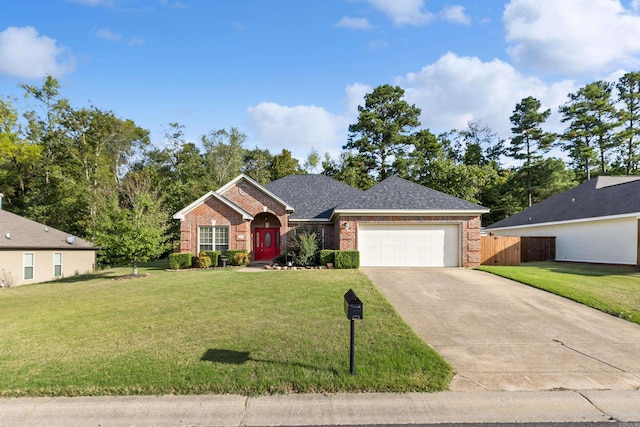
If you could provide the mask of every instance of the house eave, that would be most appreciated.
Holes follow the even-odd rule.
[[[535,227],[552,226],[569,224],[590,222],[630,218],[635,218],[640,219],[640,212],[613,215],[594,217],[574,219],[569,220],[553,221],[537,223],[525,224],[510,226],[485,228],[485,231],[489,232],[497,230],[502,230],[519,229]]]
[[[310,223],[327,224],[331,224],[334,222],[330,220],[332,219],[327,218],[321,219],[297,219],[289,218],[289,223]]]
[[[489,209],[465,210],[453,210],[431,209],[424,210],[410,209],[340,209],[333,212],[331,219],[334,220],[339,216],[349,215],[358,216],[472,216],[481,215],[489,212]]]

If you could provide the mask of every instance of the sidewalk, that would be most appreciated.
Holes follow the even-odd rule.
[[[312,394],[254,397],[214,395],[208,396],[176,396],[48,398],[0,399],[0,426],[47,426],[51,427],[98,426],[280,426],[445,423],[562,422],[640,422],[640,390],[628,391],[564,391],[542,392],[445,392],[430,394],[417,393],[401,394],[354,394],[316,395]]]

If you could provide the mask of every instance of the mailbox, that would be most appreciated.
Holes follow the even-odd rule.
[[[363,319],[363,303],[351,288],[344,296],[344,309],[347,319],[352,320],[359,319]]]

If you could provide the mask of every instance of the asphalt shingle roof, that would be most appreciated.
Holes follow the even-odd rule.
[[[484,207],[446,194],[392,175],[355,198],[351,198],[336,208],[338,210],[365,209],[396,210],[450,210],[454,211],[461,210],[487,210]]]
[[[626,214],[640,212],[640,176],[629,177],[631,176],[617,177],[600,176],[557,195],[553,196],[522,211],[486,227],[488,229],[547,223]]]
[[[306,219],[329,220],[334,210],[441,210],[445,211],[474,210],[486,210],[481,206],[394,176],[388,178],[366,191],[355,188],[324,175],[290,175],[264,185],[267,189],[295,208],[295,212],[291,214],[290,219]]]
[[[70,234],[20,216],[4,210],[0,210],[0,249],[62,249],[67,250],[80,249],[96,249],[92,243],[80,238],[71,239],[74,243],[68,243],[67,238],[72,236]]]
[[[334,208],[347,200],[362,195],[363,191],[324,175],[310,174],[308,175],[289,175],[264,185],[265,188],[294,207],[295,211],[290,215],[290,219],[304,219],[329,220]]]

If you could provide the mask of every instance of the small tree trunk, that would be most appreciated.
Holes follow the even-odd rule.
[[[133,275],[137,276],[138,274],[138,268],[137,263],[134,263],[133,268]]]

